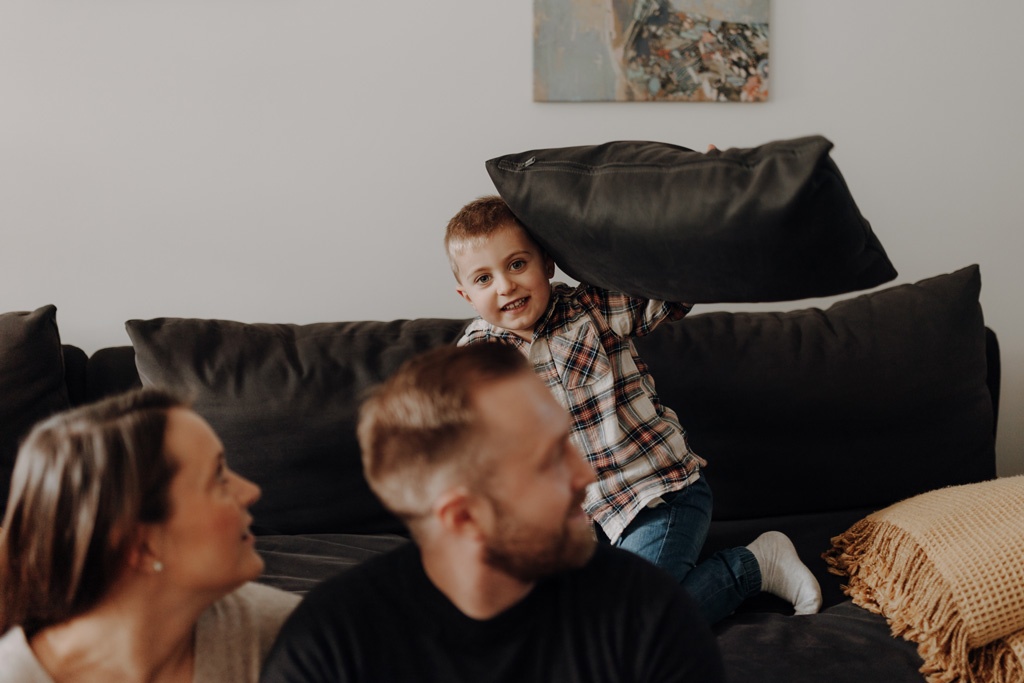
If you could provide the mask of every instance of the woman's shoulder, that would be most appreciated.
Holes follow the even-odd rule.
[[[247,583],[213,604],[201,615],[196,631],[196,651],[197,681],[254,680],[262,663],[283,623],[301,600],[299,595],[257,583]]]
[[[227,636],[236,635],[244,637],[253,629],[277,631],[282,623],[301,600],[299,595],[269,586],[253,582],[249,582],[217,601],[206,610],[200,620],[200,625],[217,631]]]
[[[40,665],[30,647],[25,634],[21,627],[13,627],[0,637],[0,683],[53,683],[52,679]]]
[[[239,609],[248,609],[263,613],[270,612],[281,612],[288,613],[301,601],[301,596],[272,586],[254,582],[248,582],[221,600],[222,603],[234,605]]]

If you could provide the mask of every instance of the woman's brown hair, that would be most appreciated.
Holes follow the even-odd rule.
[[[18,624],[29,634],[83,613],[98,602],[124,570],[139,524],[163,522],[170,514],[168,490],[177,466],[163,451],[168,411],[187,405],[173,394],[157,389],[138,389],[53,416],[35,426],[20,448],[13,472],[10,495],[0,534],[0,634]]]

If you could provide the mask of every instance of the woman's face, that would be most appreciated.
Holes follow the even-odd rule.
[[[170,516],[166,521],[153,527],[150,539],[150,550],[163,567],[161,571],[167,580],[179,586],[213,594],[225,594],[249,580],[257,578],[265,565],[255,549],[254,538],[249,528],[252,518],[247,509],[261,496],[259,486],[229,470],[225,462],[223,446],[211,427],[195,412],[180,407],[169,411],[164,444],[166,453],[179,467],[169,487]]]

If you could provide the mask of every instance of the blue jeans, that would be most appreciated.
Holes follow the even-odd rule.
[[[729,615],[746,599],[761,591],[761,574],[756,558],[745,546],[720,551],[698,563],[698,558],[709,531],[713,498],[709,483],[702,477],[681,490],[661,496],[665,504],[642,509],[614,545],[639,555],[667,571],[678,580],[695,601],[708,622],[712,624]]]

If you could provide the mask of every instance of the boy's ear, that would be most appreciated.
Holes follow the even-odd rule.
[[[549,255],[545,255],[544,260],[546,273],[548,279],[554,278],[555,268],[555,264],[553,260]]]
[[[456,291],[458,295],[471,305],[472,305],[472,301],[463,288],[460,285],[456,287]]]

